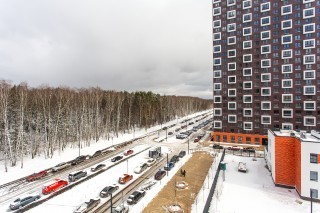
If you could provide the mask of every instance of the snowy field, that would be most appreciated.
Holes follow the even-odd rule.
[[[218,185],[218,196],[216,195],[211,203],[210,212],[225,213],[240,213],[244,212],[248,213],[252,212],[267,213],[278,213],[282,212],[289,213],[303,213],[310,212],[310,201],[301,200],[295,189],[288,189],[277,187],[276,188],[273,182],[269,171],[265,167],[264,159],[258,158],[254,162],[252,157],[245,157],[229,155],[226,155],[224,160],[227,164],[227,170],[225,174],[225,182],[221,181]],[[238,165],[239,161],[247,163],[247,173],[242,173],[238,172]],[[316,213],[320,212],[320,203],[313,203],[313,212]]]

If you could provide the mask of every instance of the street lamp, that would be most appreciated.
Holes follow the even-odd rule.
[[[113,202],[111,201],[113,201],[113,197],[111,192],[108,192],[108,193],[110,196],[111,209],[110,207],[111,211],[110,212],[112,213],[113,206]]]

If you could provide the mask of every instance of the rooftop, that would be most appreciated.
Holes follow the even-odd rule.
[[[296,137],[300,139],[303,142],[315,142],[320,143],[320,132],[313,130],[310,132],[304,131],[286,130],[274,131],[270,130],[277,136]]]

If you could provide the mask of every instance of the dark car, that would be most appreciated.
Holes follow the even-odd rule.
[[[180,151],[179,155],[177,155],[181,158],[185,156],[186,155],[186,151]]]
[[[164,167],[164,170],[169,171],[174,167],[174,163],[172,162],[167,163]]]
[[[100,197],[104,198],[109,196],[109,194],[114,192],[119,189],[119,186],[115,185],[111,185],[113,186],[108,186],[104,188],[103,189],[100,193]]]
[[[96,166],[91,168],[91,171],[94,172],[95,172],[102,169],[107,165],[104,164],[100,164],[96,165]]]
[[[168,129],[168,127],[163,127],[162,130],[164,130]]]
[[[175,131],[176,132],[180,131],[180,128],[176,128]]]
[[[160,180],[166,175],[166,171],[162,170],[159,170],[155,175],[155,177],[154,175],[155,180]]]
[[[197,136],[194,140],[194,142],[199,142],[200,140]]]
[[[168,135],[172,135],[174,133],[172,132],[168,132]]]
[[[36,173],[33,174],[27,177],[26,180],[28,182],[34,181],[39,179],[49,174],[48,173],[45,169],[44,171],[43,171]]]
[[[223,146],[222,146],[218,144],[214,144],[213,147],[213,149],[223,149]]]
[[[60,170],[62,170],[66,168],[71,166],[71,164],[66,162],[63,162],[56,165],[56,166],[52,168],[52,172],[56,172]]]
[[[97,206],[98,206],[101,201],[99,198],[95,198],[97,199],[91,199],[87,202],[84,203],[77,208],[74,213],[85,213],[89,212]]]
[[[241,148],[238,146],[231,146],[233,147],[229,147],[226,149],[233,151],[239,151]]]
[[[32,202],[36,201],[36,200],[40,199],[40,195],[31,195],[21,198],[16,199],[13,203],[11,203],[9,207],[11,210],[15,210],[23,207],[27,205]]]
[[[72,182],[77,180],[83,177],[86,177],[87,176],[87,172],[81,171],[75,171],[77,172],[70,173],[68,176],[69,181]]]
[[[243,152],[254,153],[255,153],[255,149],[251,147],[247,147],[243,149]]]
[[[117,155],[119,156],[115,156],[115,157],[111,159],[111,162],[115,162],[120,160],[124,157],[121,155]]]
[[[177,163],[179,161],[179,157],[176,155],[174,155],[174,157],[173,155],[170,161],[170,162]]]
[[[87,157],[82,155],[83,156],[80,156],[75,159],[71,161],[71,165],[76,165],[85,161]]]
[[[102,153],[102,151],[100,150],[96,151],[91,157],[92,158],[100,156]]]
[[[145,196],[145,191],[142,191],[138,190],[134,192],[130,195],[129,196],[127,200],[127,203],[130,204],[136,204],[139,200]]]

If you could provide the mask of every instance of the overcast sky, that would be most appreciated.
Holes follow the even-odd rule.
[[[0,0],[0,79],[10,80],[14,83],[26,82],[31,86],[35,87],[45,84],[52,86],[85,87],[98,86],[104,89],[135,91],[139,90],[148,91],[169,95],[186,95],[212,99],[212,67],[211,18],[211,0],[55,0]]]

